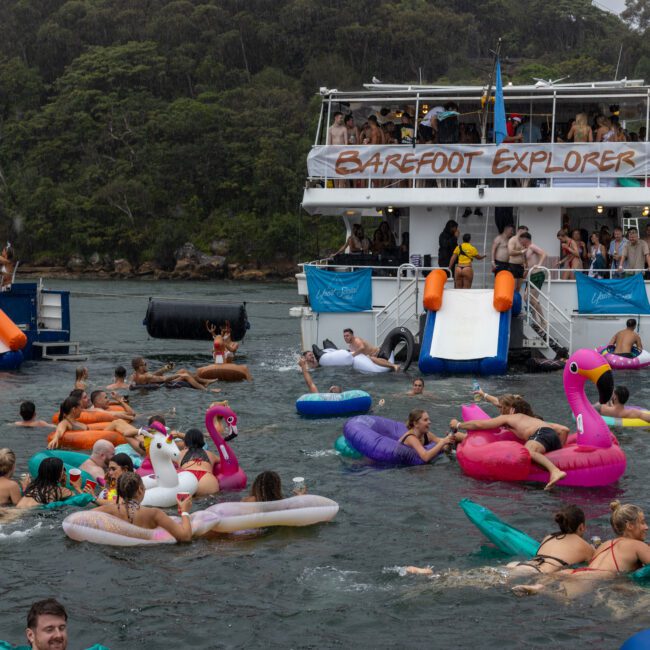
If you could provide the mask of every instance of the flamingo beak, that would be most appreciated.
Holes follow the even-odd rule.
[[[579,370],[578,373],[588,379],[595,384],[598,390],[599,397],[599,401],[601,404],[605,404],[611,399],[614,388],[614,383],[613,374],[609,365],[610,364],[604,364],[596,368],[589,370]]]

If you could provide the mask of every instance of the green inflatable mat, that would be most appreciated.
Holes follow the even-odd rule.
[[[340,435],[336,440],[334,444],[334,448],[340,455],[351,458],[358,459],[363,458],[363,454],[357,451],[347,440],[344,435]]]
[[[65,507],[84,507],[94,501],[95,497],[91,494],[87,493],[82,493],[71,496],[64,500],[52,502],[40,506],[41,509],[50,510]]]
[[[493,512],[483,506],[466,498],[461,500],[459,504],[470,521],[500,550],[509,555],[516,555],[530,558],[536,555],[539,544],[536,540],[498,518]],[[636,582],[647,582],[650,578],[650,565],[647,565],[628,575]]]

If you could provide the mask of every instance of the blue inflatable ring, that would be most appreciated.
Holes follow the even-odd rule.
[[[372,405],[372,398],[367,392],[359,390],[350,390],[339,393],[311,393],[303,395],[296,401],[297,412],[301,415],[309,417],[336,417],[368,412]]]

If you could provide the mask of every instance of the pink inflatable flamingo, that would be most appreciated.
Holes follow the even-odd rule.
[[[247,482],[246,475],[239,465],[237,458],[231,448],[220,434],[215,422],[216,417],[220,417],[224,419],[227,430],[226,438],[230,439],[237,434],[237,416],[226,404],[215,404],[207,410],[205,418],[205,425],[218,451],[220,459],[214,467],[213,471],[219,483],[220,491],[235,491],[245,489]]]
[[[611,396],[613,389],[612,369],[595,350],[582,349],[575,352],[566,363],[563,378],[567,400],[576,419],[577,433],[569,436],[567,443],[562,449],[548,453],[547,458],[568,475],[558,484],[573,486],[604,486],[615,482],[623,475],[626,465],[626,458],[616,439],[586,397],[584,387],[587,380],[593,382],[598,388],[600,402],[605,403]],[[476,478],[490,480],[548,482],[548,473],[532,462],[528,451],[518,439],[509,430],[491,430],[487,431],[472,431],[457,449],[457,460],[465,473]],[[463,406],[463,420],[488,419],[487,415],[477,406]]]

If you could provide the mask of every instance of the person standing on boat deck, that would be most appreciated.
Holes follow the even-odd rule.
[[[504,227],[502,232],[494,238],[491,251],[492,270],[495,275],[502,270],[509,270],[509,262],[508,243],[514,232],[514,226],[509,224]]]
[[[545,279],[544,271],[538,268],[531,274],[530,270],[536,267],[542,267],[547,257],[547,253],[544,250],[532,243],[532,237],[529,232],[522,232],[519,238],[520,242],[524,249],[525,271],[525,277],[528,285],[532,285],[540,291]],[[526,294],[533,308],[534,314],[539,315],[540,319],[535,318],[538,326],[544,328],[546,324],[544,318],[541,306],[536,296],[535,292],[530,291],[527,285]]]
[[[574,279],[575,269],[582,269],[582,262],[580,256],[580,250],[576,241],[571,238],[566,230],[562,229],[557,233],[557,237],[561,244],[561,257],[556,266],[560,267],[564,266],[566,270],[562,272],[561,279],[564,280]]]
[[[628,241],[623,235],[623,231],[620,226],[616,226],[613,231],[613,238],[610,243],[608,252],[611,263],[611,268],[613,272],[610,277],[621,277],[622,273],[618,269],[623,259],[623,268],[625,268],[625,263],[623,258]]]
[[[593,231],[590,238],[591,245],[589,251],[590,264],[589,269],[589,276],[598,278],[605,277],[605,274],[598,272],[606,268],[606,261],[607,255],[606,248],[600,240],[600,233],[597,231]]]
[[[0,253],[0,291],[8,291],[11,287],[14,268],[14,250],[10,243],[7,243]]]
[[[449,268],[451,258],[455,249],[458,244],[459,231],[457,222],[449,219],[439,237],[438,266],[441,268]],[[452,276],[453,278],[453,268],[451,268]]]
[[[414,125],[411,116],[406,112],[401,115],[400,134],[400,144],[410,145],[414,144]]]
[[[567,135],[567,140],[577,143],[586,143],[593,142],[593,133],[588,123],[588,117],[586,113],[582,112],[577,114],[574,122]]]
[[[643,350],[643,345],[639,334],[635,331],[637,324],[636,319],[631,318],[626,321],[626,328],[617,332],[608,343],[608,347],[614,346],[614,354],[628,358],[634,358],[633,348],[637,348],[639,351]]]
[[[480,255],[478,251],[471,243],[471,234],[467,233],[463,235],[463,241],[455,249],[450,262],[450,266],[455,266],[455,288],[460,289],[470,289],[473,282],[473,270],[472,265],[473,259],[483,260],[486,255]]]
[[[646,265],[650,266],[650,250],[646,241],[639,238],[638,228],[633,227],[628,230],[628,243],[623,251],[619,265],[618,270],[622,272],[625,265],[635,273],[643,273],[642,269],[646,269]]]
[[[431,143],[435,141],[438,127],[438,116],[445,111],[442,106],[434,106],[419,123],[418,133],[424,143]]]
[[[348,114],[344,119],[344,123],[347,133],[347,144],[352,145],[356,145],[360,143],[360,137],[359,130],[356,125],[352,114]]]
[[[508,240],[508,269],[512,274],[516,282],[516,290],[519,291],[523,282],[524,270],[524,249],[519,238],[520,234],[524,232],[528,232],[528,227],[521,225],[517,228],[517,233]]]
[[[348,134],[347,129],[344,123],[344,117],[342,112],[335,112],[333,115],[333,122],[328,130],[327,139],[327,145],[345,145],[349,144],[348,139]]]
[[[352,329],[347,328],[343,330],[343,336],[345,341],[348,345],[353,357],[362,354],[367,356],[377,365],[389,368],[397,372],[400,370],[399,364],[395,364],[379,356],[379,348],[370,344],[360,337],[355,336]]]

